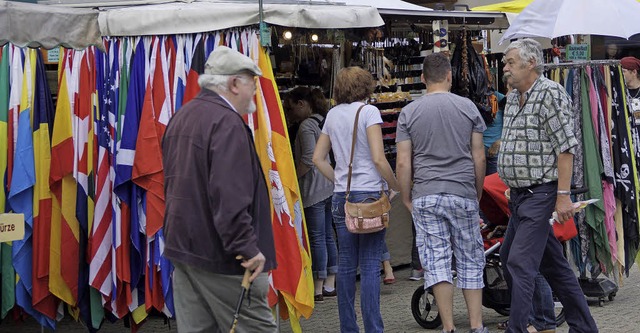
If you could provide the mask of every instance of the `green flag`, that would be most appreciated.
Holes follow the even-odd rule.
[[[4,213],[6,208],[6,199],[8,191],[6,187],[8,152],[8,115],[10,90],[9,83],[9,44],[6,45],[0,49],[0,213]],[[2,297],[0,307],[0,318],[4,319],[7,314],[13,307],[15,303],[15,274],[12,263],[12,249],[10,243],[1,243],[0,248],[0,264]]]

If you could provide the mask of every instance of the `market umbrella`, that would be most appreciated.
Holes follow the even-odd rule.
[[[621,37],[627,39],[635,34],[640,33],[640,4],[635,0],[617,0],[613,1],[593,0],[535,0],[522,11],[501,38],[500,43],[516,38],[533,37],[554,38],[567,35],[578,34],[599,35]]]
[[[530,4],[534,0],[514,0],[510,1],[481,6],[471,8],[472,11],[495,12],[520,13],[524,8]]]

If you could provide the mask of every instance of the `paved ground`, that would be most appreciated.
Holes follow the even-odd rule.
[[[596,301],[590,301],[590,308],[597,322],[601,332],[606,333],[620,332],[625,333],[631,333],[640,332],[640,273],[635,266],[629,278],[625,280],[613,302],[605,302],[604,307],[599,307]],[[397,282],[391,286],[383,285],[381,295],[382,311],[386,332],[439,332],[439,330],[430,330],[422,329],[412,317],[410,306],[411,297],[414,291],[421,283],[407,280],[411,269],[403,268],[396,271]],[[339,332],[338,314],[337,305],[335,298],[330,298],[321,303],[317,304],[314,314],[307,320],[302,320],[303,331],[316,333]],[[454,319],[460,332],[467,332],[468,326],[465,307],[461,292],[456,291]],[[32,320],[20,325],[6,320],[0,326],[0,332],[15,332],[34,333],[41,332],[40,327]],[[171,320],[171,328],[161,319],[155,318],[150,320],[141,328],[140,332],[151,332],[155,333],[176,332],[175,322]],[[506,318],[487,308],[483,311],[486,326],[490,328],[491,332],[501,332],[495,326]],[[57,332],[86,332],[82,325],[66,318],[59,326]],[[120,321],[114,324],[108,323],[104,324],[100,332],[130,332]],[[281,332],[291,332],[288,321],[281,321]],[[568,332],[568,328],[565,323],[556,332],[563,333]]]

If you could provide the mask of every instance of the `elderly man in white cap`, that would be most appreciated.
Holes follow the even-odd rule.
[[[173,282],[178,332],[226,332],[231,325],[245,267],[251,271],[250,309],[245,301],[235,332],[277,332],[277,327],[267,303],[268,282],[266,272],[276,267],[268,189],[255,148],[252,135],[241,116],[255,111],[254,95],[256,90],[255,78],[262,75],[258,66],[249,58],[224,46],[219,46],[212,52],[198,81],[201,91],[195,98],[181,108],[170,121],[163,139],[163,157],[166,205],[164,226],[166,243],[165,254],[175,266]],[[236,257],[244,258],[241,263]]]

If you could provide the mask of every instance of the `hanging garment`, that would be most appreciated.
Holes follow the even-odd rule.
[[[582,125],[581,81],[580,79],[582,70],[580,68],[570,69],[567,82],[567,90],[572,98],[573,102],[572,107],[572,112],[574,120],[574,133],[578,142],[583,142]],[[575,263],[582,275],[585,273],[586,267],[589,240],[590,236],[585,220],[585,212],[582,210],[575,215],[574,219],[578,227],[579,237],[574,238],[571,243],[572,247],[573,258],[575,258]],[[584,181],[584,161],[583,144],[575,146],[573,170],[573,183],[576,188],[582,188],[585,186]],[[584,194],[578,194],[575,200],[580,201],[585,199]]]
[[[611,158],[610,146],[607,129],[604,118],[603,106],[600,99],[599,89],[604,82],[601,75],[600,69],[596,67],[587,67],[586,70],[590,80],[590,88],[589,95],[592,108],[592,114],[596,131],[596,135],[599,142],[600,154],[601,160],[603,164],[602,184],[603,192],[603,199],[605,210],[605,219],[604,221],[613,262],[617,262],[617,243],[616,239],[614,215],[615,211],[615,198],[613,192],[613,168]]]
[[[637,179],[637,171],[632,150],[629,123],[629,112],[626,107],[624,86],[619,66],[610,66],[610,73],[612,80],[611,107],[612,105],[612,137],[613,157],[615,176],[615,187],[614,191],[615,197],[622,203],[623,235],[625,244],[624,259],[625,272],[627,276],[637,254],[639,237],[638,234],[638,222],[637,189],[636,185]]]
[[[599,155],[598,143],[594,124],[591,120],[591,106],[589,103],[589,79],[587,74],[583,71],[581,78],[582,90],[581,88],[582,100],[586,103],[582,103],[584,160],[585,168],[584,167],[585,185],[589,188],[586,195],[589,199],[596,198],[600,199],[603,196],[601,178],[602,170],[602,164]],[[596,268],[596,261],[602,270],[609,273],[613,267],[606,230],[604,223],[604,202],[601,200],[585,208],[585,215],[587,224],[591,229],[591,239],[589,257]],[[592,268],[592,275],[597,275],[597,271]]]

